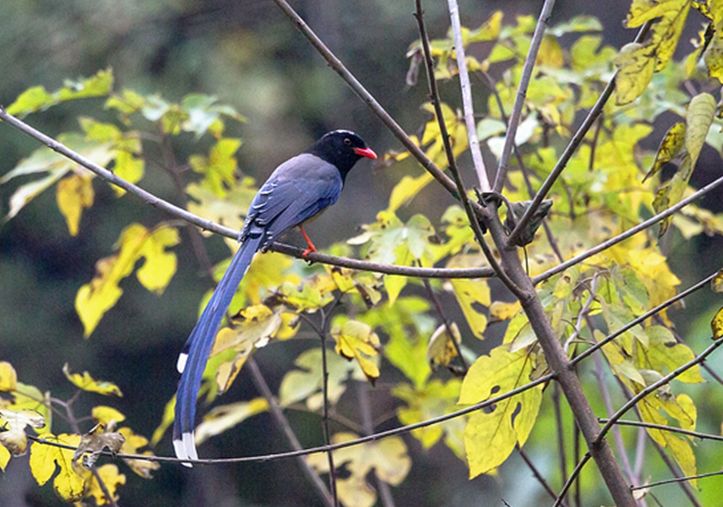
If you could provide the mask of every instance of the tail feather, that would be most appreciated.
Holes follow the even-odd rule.
[[[193,433],[195,425],[196,403],[202,377],[208,357],[212,348],[217,330],[238,286],[246,272],[254,255],[261,245],[263,235],[248,236],[235,255],[191,333],[178,359],[177,368],[181,375],[177,390],[173,439],[175,454],[182,459],[197,459]]]

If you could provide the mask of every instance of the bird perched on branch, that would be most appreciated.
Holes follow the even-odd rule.
[[[346,130],[335,130],[327,133],[308,149],[278,166],[253,199],[244,224],[239,236],[240,246],[193,329],[178,359],[177,368],[181,376],[177,389],[173,441],[175,453],[180,459],[197,459],[194,437],[196,404],[202,376],[221,321],[256,252],[265,250],[281,234],[298,225],[307,245],[304,255],[317,251],[302,224],[338,200],[347,174],[360,158],[376,159],[377,155],[357,134]]]

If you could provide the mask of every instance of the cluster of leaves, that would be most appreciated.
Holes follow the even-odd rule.
[[[110,405],[94,405],[86,419],[91,419],[97,424],[85,434],[78,433],[78,419],[73,409],[74,402],[83,391],[104,396],[122,396],[121,390],[114,383],[94,379],[88,372],[71,373],[67,365],[62,369],[68,381],[77,388],[76,394],[66,402],[53,397],[49,391],[43,392],[37,387],[19,382],[15,368],[9,363],[0,361],[0,469],[5,470],[11,457],[30,453],[29,464],[30,471],[40,487],[52,480],[53,489],[61,499],[83,505],[92,501],[96,505],[112,505],[119,497],[118,488],[126,483],[126,475],[114,464],[95,465],[98,456],[105,449],[115,453],[153,455],[151,450],[141,450],[148,445],[148,440],[126,426],[115,428],[125,420],[125,415]],[[159,467],[157,462],[144,459],[125,459],[125,463],[134,474],[149,480]],[[70,432],[61,432],[62,421],[70,426]],[[36,434],[28,446],[29,430]],[[70,449],[47,443],[72,447]]]
[[[554,166],[575,123],[577,112],[591,107],[612,72],[612,57],[619,70],[615,103],[607,104],[592,134],[587,137],[552,190],[553,210],[549,224],[563,257],[571,257],[680,200],[689,190],[688,183],[705,142],[721,153],[721,123],[713,96],[706,92],[690,97],[679,90],[683,77],[669,64],[691,5],[710,20],[711,38],[688,58],[687,76],[709,84],[699,58],[702,53],[711,79],[721,79],[721,26],[719,2],[655,2],[634,0],[627,25],[654,24],[647,41],[617,50],[603,45],[598,20],[581,16],[551,28],[543,41],[516,138],[523,166],[510,171],[506,197],[515,202],[531,199],[527,183],[536,188]],[[392,387],[399,423],[408,424],[443,415],[523,385],[545,374],[547,366],[531,326],[518,303],[496,300],[485,280],[454,280],[423,285],[419,280],[303,264],[276,253],[257,256],[234,298],[203,377],[202,397],[209,404],[231,387],[251,355],[268,344],[297,338],[319,314],[330,321],[329,332],[337,354],[328,354],[329,401],[334,407],[355,382],[402,378]],[[182,182],[189,212],[237,228],[255,191],[253,179],[240,173],[234,157],[242,141],[224,135],[227,121],[243,121],[238,113],[209,96],[189,95],[177,104],[129,90],[113,91],[110,70],[50,93],[36,88],[24,93],[8,110],[23,115],[81,97],[102,96],[114,122],[81,118],[81,132],[62,134],[63,142],[132,182],[140,181],[145,173],[144,150],[149,141],[162,151],[167,171],[187,166],[196,174],[193,182]],[[642,233],[541,284],[539,294],[552,325],[570,355],[675,294],[681,280],[671,271],[655,234]],[[350,255],[355,251],[368,260],[410,266],[477,267],[487,265],[460,206],[452,205],[437,219],[418,214],[406,218],[404,208],[434,180],[420,168],[393,187],[388,206],[357,236],[329,248],[333,254]],[[120,281],[134,273],[146,289],[161,295],[177,269],[173,248],[181,241],[173,223],[160,223],[150,228],[134,222],[121,232],[113,254],[96,262],[96,277],[79,289],[75,307],[88,337],[121,296]],[[412,432],[425,450],[441,442],[468,465],[470,477],[493,472],[531,435],[543,401],[543,386],[537,386],[476,414]],[[499,158],[504,138],[506,110],[510,112],[536,19],[524,15],[505,26],[501,12],[495,12],[480,28],[463,31],[464,44],[475,47],[468,59],[469,71],[490,88],[485,117],[477,124],[478,136],[492,155]],[[634,394],[693,357],[691,348],[676,341],[673,324],[663,311],[660,324],[643,323],[602,348],[613,374]],[[56,184],[58,205],[72,235],[79,234],[82,212],[94,203],[94,177],[43,147],[0,180],[1,185],[21,176],[43,175],[19,187],[11,198],[9,220],[38,194]],[[342,504],[373,506],[377,494],[368,481],[370,474],[393,486],[403,481],[412,466],[408,448],[400,438],[337,452],[336,460],[351,472],[337,483]],[[300,354],[283,378],[277,397],[282,407],[319,412],[323,407],[321,349],[312,347]],[[644,421],[693,429],[698,415],[692,398],[675,385],[638,405]],[[217,406],[206,413],[196,432],[198,442],[214,437],[269,409],[269,400],[256,398]],[[723,217],[692,205],[668,223],[682,236],[723,233]],[[669,452],[687,475],[696,472],[696,459],[690,439],[651,429],[649,435]],[[429,104],[422,106],[431,116],[415,141],[436,164],[447,166],[438,123]],[[447,81],[457,75],[452,36],[432,41],[436,78]],[[651,122],[668,111],[685,119],[671,126],[656,154],[642,150],[639,143],[653,132]],[[538,274],[559,262],[550,245],[539,237],[526,250],[530,275]],[[442,113],[456,156],[469,148],[461,113],[445,103]],[[178,167],[168,140],[183,135],[212,142],[206,154],[194,154]],[[450,292],[464,320],[448,322],[428,293]],[[490,321],[504,324],[503,341],[484,354],[476,356]],[[173,398],[151,440],[158,444],[173,419]],[[474,362],[461,380],[454,374],[459,351]],[[661,181],[661,167],[668,162],[680,162],[671,181]],[[687,384],[703,381],[697,366],[677,379]],[[307,458],[319,473],[330,472],[324,455]],[[117,469],[96,469],[106,482],[119,484]],[[11,427],[16,435],[40,422],[29,417]],[[409,152],[386,154],[387,163],[409,163]],[[67,450],[48,450],[56,462],[72,463]],[[34,405],[49,426],[50,405],[40,401]],[[81,436],[63,434],[46,438],[79,444]],[[334,443],[356,438],[346,431],[333,434]],[[410,46],[414,76],[420,44]],[[563,34],[572,40],[568,51],[557,42]],[[228,259],[215,266],[217,279],[228,265]],[[3,410],[23,411],[22,406],[8,405]],[[106,427],[111,420],[94,415]],[[502,74],[495,83],[488,72]]]

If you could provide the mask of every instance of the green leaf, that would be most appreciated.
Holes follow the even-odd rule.
[[[490,412],[476,411],[468,420],[464,435],[466,453],[470,478],[489,472],[500,466],[518,445],[522,447],[528,438],[536,420],[542,397],[542,386],[536,386],[495,405]],[[487,399],[495,394],[503,394],[530,381],[534,366],[534,359],[525,349],[514,353],[508,352],[505,346],[499,346],[491,350],[490,355],[480,356],[470,368],[464,379],[460,393],[459,404],[473,404]]]
[[[106,96],[111,92],[113,84],[113,76],[111,68],[100,71],[93,76],[75,81],[66,81],[63,87],[50,94],[43,86],[32,87],[21,94],[7,109],[7,113],[21,117],[34,112],[47,109],[62,102],[79,99]]]

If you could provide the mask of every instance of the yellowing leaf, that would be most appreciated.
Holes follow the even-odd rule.
[[[86,497],[91,497],[95,499],[96,505],[109,505],[120,499],[117,493],[118,487],[126,483],[126,476],[120,472],[117,466],[113,464],[105,464],[97,469],[100,479],[104,484],[113,501],[105,496],[105,494],[98,481],[94,476],[90,476],[86,485],[85,493]]]
[[[153,453],[149,450],[140,451],[148,445],[148,440],[144,436],[134,433],[132,429],[127,427],[122,427],[117,431],[125,439],[120,449],[120,453],[127,454],[141,454],[153,457]],[[154,461],[139,459],[124,459],[124,462],[138,475],[143,478],[148,479],[152,478],[152,473],[160,468],[160,464]]]
[[[556,37],[552,35],[545,35],[540,46],[536,61],[536,65],[548,66],[555,68],[561,68],[564,64],[564,53]]]
[[[501,321],[510,319],[516,315],[521,311],[521,304],[517,301],[511,303],[499,301],[493,301],[489,308],[490,316],[497,320]]]
[[[723,337],[723,306],[717,312],[711,322],[711,327],[714,339],[718,339]]]
[[[9,450],[3,446],[0,446],[0,470],[5,471],[6,468],[9,461],[11,457],[11,454]]]
[[[379,338],[369,325],[359,321],[352,320],[348,320],[342,324],[333,326],[331,331],[331,335],[336,342],[335,352],[348,359],[356,359],[363,372],[371,382],[378,378],[380,374],[378,366],[378,350],[380,346]]]
[[[453,342],[454,339],[458,346],[461,342],[461,336],[457,324],[453,322],[448,328],[445,324],[440,325],[430,338],[427,348],[427,359],[433,370],[441,366],[448,366],[457,355],[457,348]]]
[[[197,427],[195,431],[195,441],[198,446],[210,437],[220,434],[237,425],[249,418],[260,413],[267,411],[269,406],[268,402],[264,397],[260,397],[247,401],[239,402],[215,407],[205,415],[203,420]]]
[[[87,98],[104,96],[109,94],[113,85],[113,75],[111,69],[101,70],[93,76],[77,81],[66,81],[63,87],[50,94],[43,86],[32,87],[21,94],[7,109],[8,113],[22,117],[30,113],[42,110],[66,101]]]
[[[622,47],[619,53],[615,58],[614,63],[618,70],[615,81],[616,105],[624,105],[633,101],[643,93],[652,78],[655,67],[655,60],[649,52],[647,47],[639,43],[629,43]]]
[[[86,338],[91,334],[104,314],[113,307],[122,294],[122,290],[119,286],[120,281],[131,273],[138,260],[143,259],[144,263],[137,272],[138,280],[149,290],[161,295],[176,270],[176,254],[166,252],[167,248],[178,244],[179,236],[176,229],[166,226],[161,226],[150,230],[136,223],[125,228],[117,242],[118,254],[99,260],[96,264],[96,275],[91,282],[82,286],[76,295],[75,308],[84,326]]]
[[[43,444],[35,441],[31,446],[29,464],[31,472],[37,483],[42,486],[55,475],[53,486],[55,492],[62,499],[68,502],[77,501],[83,497],[85,486],[85,479],[89,472],[81,471],[82,475],[75,471],[72,463],[73,451],[71,450]],[[61,434],[57,436],[50,434],[41,434],[40,437],[46,440],[75,447],[79,444],[81,436],[72,434]]]
[[[445,382],[438,379],[432,379],[423,386],[417,387],[402,383],[395,386],[392,390],[393,395],[405,402],[405,405],[397,409],[398,418],[402,424],[410,424],[422,421],[430,418],[444,415],[459,409],[455,402],[459,395],[461,382],[457,379],[451,379]],[[461,418],[457,418],[443,425],[434,425],[412,431],[412,435],[420,442],[425,449],[429,449],[434,445],[444,436],[444,442],[458,457],[462,458],[464,452],[462,440],[465,420]]]
[[[661,142],[653,165],[645,177],[643,181],[648,178],[653,176],[661,170],[664,165],[674,159],[684,145],[685,135],[686,129],[685,124],[681,122],[677,122],[667,131]]]
[[[491,304],[491,299],[489,286],[485,280],[479,279],[458,279],[450,280],[454,294],[461,309],[474,336],[480,339],[485,338],[483,334],[487,326],[487,317],[483,309]],[[459,265],[456,262],[452,262],[447,265],[450,267]]]
[[[669,373],[686,363],[694,359],[695,354],[685,343],[677,343],[671,331],[664,326],[649,326],[645,331],[649,338],[649,343],[647,349],[639,354],[639,363],[641,367],[653,369],[664,375]],[[679,381],[686,383],[699,383],[704,382],[699,365],[695,365],[675,378]]]
[[[719,293],[723,292],[723,269],[718,271],[718,272],[714,278],[711,283],[711,287],[714,292]]]
[[[28,426],[37,429],[42,428],[45,424],[44,418],[36,412],[27,410],[17,411],[0,409],[0,444],[15,456],[19,456],[25,454],[27,447],[27,437],[24,429]]]
[[[99,405],[92,408],[91,413],[92,416],[95,421],[107,425],[120,423],[125,420],[125,415],[114,408],[109,406]]]
[[[71,373],[67,362],[63,367],[63,373],[70,382],[80,389],[88,392],[92,392],[104,395],[114,395],[122,398],[122,392],[114,383],[100,380],[96,380],[86,371],[82,373]]]
[[[542,386],[538,386],[498,403],[491,412],[477,412],[470,416],[464,434],[466,452],[470,478],[490,471],[501,465],[518,445],[522,447],[526,441],[535,423],[541,402],[542,394]],[[508,352],[503,345],[491,350],[490,356],[481,356],[470,368],[464,379],[461,389],[459,403],[470,404],[484,400],[497,393],[502,394],[529,382],[534,365],[534,359],[524,350],[514,353]]]
[[[69,232],[73,237],[78,234],[79,225],[83,209],[89,208],[93,205],[94,197],[94,192],[92,184],[92,178],[88,175],[75,174],[61,180],[57,186],[57,193],[56,195],[58,208],[65,217]]]
[[[9,362],[4,361],[0,361],[0,391],[12,391],[16,388],[17,384],[17,375],[15,370]]]
[[[337,479],[337,487],[341,502],[347,507],[353,506],[366,507],[372,507],[376,500],[376,494],[369,484],[364,480],[372,470],[377,478],[391,485],[398,485],[405,479],[411,467],[411,460],[407,452],[407,448],[403,440],[399,437],[392,437],[376,442],[372,442],[359,446],[349,447],[334,451],[334,458],[335,466],[340,467],[344,466],[351,476],[341,479]],[[325,453],[315,453],[307,457],[307,461],[313,468],[321,473],[329,473],[328,461]],[[340,443],[359,438],[356,434],[349,432],[335,433],[331,438],[331,443]]]
[[[202,185],[209,189],[216,195],[222,197],[227,193],[227,187],[234,184],[237,165],[235,154],[241,146],[241,140],[232,138],[221,138],[211,149],[208,156],[194,155],[189,158],[189,163],[192,169],[196,172],[205,176]]]
[[[428,185],[434,180],[433,176],[426,172],[421,175],[415,177],[407,175],[403,177],[393,188],[389,198],[388,211],[395,212],[400,208],[408,203],[415,197]]]
[[[312,411],[319,410],[323,405],[322,385],[323,379],[321,349],[315,348],[306,351],[299,355],[294,363],[297,368],[286,373],[279,388],[279,403],[285,407],[304,400],[306,405]],[[349,378],[364,380],[363,372],[352,363],[335,354],[328,353],[327,358],[327,370],[329,374],[328,391],[328,399],[332,405],[336,403],[344,392],[346,388],[345,381]]]

